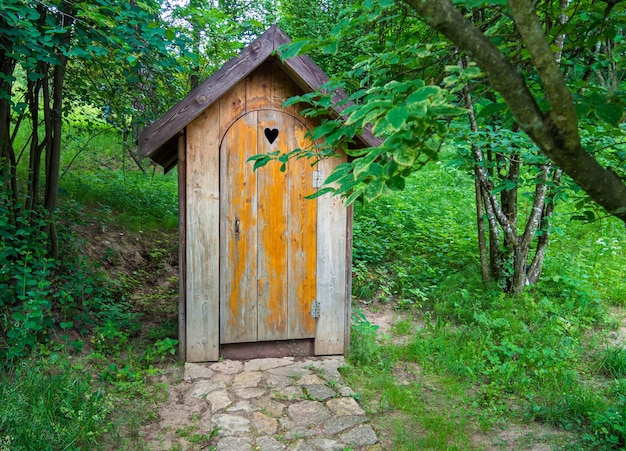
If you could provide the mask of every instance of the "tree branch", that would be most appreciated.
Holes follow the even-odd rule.
[[[546,92],[547,99],[551,106],[550,117],[551,121],[563,133],[570,135],[571,141],[579,141],[578,130],[578,120],[569,89],[566,84],[557,61],[557,56],[553,52],[545,36],[537,15],[533,2],[529,0],[508,0],[518,30],[529,53],[542,82],[543,88]]]
[[[456,9],[450,0],[402,0],[416,11],[427,24],[441,33],[461,49],[469,53],[488,77],[492,86],[501,94],[519,125],[546,155],[565,171],[596,202],[612,214],[626,223],[626,185],[615,173],[602,167],[582,146],[577,130],[578,122],[576,115],[570,115],[573,108],[571,95],[563,91],[564,79],[558,82],[559,88],[551,88],[550,102],[554,105],[561,103],[552,113],[544,116],[523,77],[491,41]],[[541,56],[540,69],[546,78],[544,85],[557,74],[549,68]],[[539,36],[535,33],[526,36],[525,44],[529,47],[541,49],[543,44],[526,42],[531,39],[546,40],[544,35]],[[518,17],[535,13],[524,8],[515,11]],[[526,5],[525,0],[509,0],[520,5]],[[522,27],[526,23],[522,19]]]

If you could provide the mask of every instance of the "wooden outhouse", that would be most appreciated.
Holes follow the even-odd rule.
[[[285,152],[312,145],[307,133],[319,123],[301,115],[299,106],[283,107],[283,102],[292,96],[315,90],[328,79],[308,57],[299,56],[281,62],[274,51],[290,39],[274,25],[140,134],[140,152],[169,170],[178,164],[180,221],[180,290],[179,323],[180,351],[188,362],[213,361],[223,356],[239,358],[286,355],[328,355],[345,353],[349,342],[351,273],[351,210],[343,205],[341,199],[327,195],[311,200],[306,199],[335,166],[346,160],[346,155],[324,159],[314,167],[305,159],[290,161],[283,173],[275,161],[255,171],[248,159],[254,155],[276,151]],[[358,146],[376,145],[375,137],[364,136]]]

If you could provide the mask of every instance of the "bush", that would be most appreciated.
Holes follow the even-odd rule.
[[[43,231],[46,223],[37,212],[23,210],[19,206],[13,210],[9,209],[9,193],[0,193],[0,279],[0,360],[13,360],[28,354],[48,331],[52,324],[50,295],[52,291],[50,278],[56,264],[54,260],[47,258],[47,244],[46,235]]]
[[[63,331],[70,328],[77,328],[82,335],[98,323],[109,334],[113,328],[127,332],[134,332],[139,328],[138,315],[132,311],[130,304],[125,301],[128,284],[112,280],[104,273],[98,272],[93,264],[80,257],[68,256],[61,262],[47,257],[47,237],[44,231],[46,223],[37,212],[27,211],[19,207],[10,210],[6,192],[0,195],[0,299],[0,364],[13,365],[20,359],[26,357],[41,343],[47,342],[56,329]],[[75,347],[80,347],[82,343],[74,342]],[[66,240],[76,239],[67,235]]]
[[[471,179],[458,170],[433,163],[409,178],[405,190],[365,205],[356,205],[354,213],[353,252],[354,264],[353,295],[367,302],[377,299],[386,302],[394,302],[401,307],[421,307],[429,300],[436,285],[459,272],[475,266],[475,250],[472,242],[474,234],[471,212],[466,206],[470,199]],[[438,180],[436,184],[431,181]]]
[[[381,352],[380,347],[377,342],[377,332],[378,326],[371,324],[366,318],[362,311],[356,310],[353,314],[353,321],[351,329],[351,336],[350,351],[348,357],[351,362],[355,365],[369,365],[375,362],[380,362]]]

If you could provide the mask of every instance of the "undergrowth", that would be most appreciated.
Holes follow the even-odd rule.
[[[163,321],[157,326],[146,328],[142,323],[141,302],[133,297],[133,291],[148,278],[145,273],[129,274],[103,271],[102,261],[91,260],[84,250],[85,238],[76,234],[76,226],[103,227],[119,218],[109,211],[94,211],[85,207],[86,197],[62,197],[58,213],[63,256],[57,261],[48,257],[48,245],[44,232],[46,220],[34,220],[40,213],[21,210],[17,218],[11,218],[4,196],[8,193],[0,194],[0,450],[119,449],[124,447],[135,448],[141,423],[154,416],[154,404],[165,396],[164,387],[152,382],[160,364],[173,361],[177,345],[175,325]],[[169,209],[165,212],[163,202],[172,204],[171,198],[160,192],[159,204],[147,200],[132,211],[132,221],[143,226],[147,217],[165,219],[177,207],[168,204]],[[101,205],[127,201],[133,196],[133,185],[126,185],[128,200],[113,190],[98,197]],[[153,243],[157,247],[149,254],[150,261],[166,257],[161,243]],[[145,178],[133,178],[137,193],[145,188]]]
[[[353,292],[358,308],[384,306],[402,313],[407,320],[393,328],[402,340],[385,339],[360,310],[355,308],[349,363],[343,374],[375,421],[390,432],[393,449],[472,449],[471,435],[507,424],[538,422],[569,433],[556,446],[569,449],[622,449],[626,444],[626,354],[610,335],[621,318],[611,319],[610,313],[625,306],[623,227],[614,219],[588,224],[571,221],[571,210],[555,217],[562,234],[554,234],[540,283],[517,297],[505,296],[499,287],[483,287],[476,255],[472,180],[461,171],[434,162],[408,180],[406,190],[366,206],[355,206]],[[143,273],[117,274],[88,259],[70,226],[60,228],[66,246],[62,261],[48,259],[42,222],[10,221],[0,201],[0,343],[0,449],[132,448],[142,421],[153,418],[155,402],[165,396],[164,387],[151,383],[162,362],[171,362],[176,348],[176,324],[163,323],[146,331],[141,325],[141,308],[155,307],[171,292],[154,292],[141,299],[133,299],[133,291],[149,280]],[[63,176],[59,216],[63,225],[115,226],[133,230],[175,229],[177,222],[176,176],[144,173],[140,171],[99,169],[76,159],[76,169]],[[171,252],[161,243],[155,243],[154,260]],[[116,259],[113,249],[106,260]]]
[[[485,287],[480,279],[472,209],[472,180],[463,173],[442,164],[432,164],[411,178],[405,191],[355,210],[353,295],[360,306],[387,306],[404,313],[416,323],[402,345],[377,337],[376,329],[358,311],[353,325],[350,361],[354,366],[345,375],[363,387],[366,400],[390,411],[398,410],[407,415],[395,433],[395,449],[468,449],[472,446],[458,436],[471,436],[470,420],[485,430],[509,422],[541,422],[574,435],[556,446],[575,449],[622,449],[626,435],[625,385],[626,355],[621,347],[608,345],[606,338],[611,327],[610,306],[623,306],[626,289],[622,276],[626,261],[623,251],[623,233],[617,221],[609,219],[589,225],[571,220],[571,207],[564,206],[564,213],[555,219],[561,234],[556,234],[547,255],[541,281],[518,296],[505,295],[499,287]],[[397,377],[397,368],[412,364],[420,369],[419,377],[407,387]],[[424,390],[431,382],[440,394],[433,404],[411,398],[412,390]],[[407,440],[409,423],[428,436],[432,427],[439,438],[428,444],[417,437]],[[453,419],[448,408],[440,409],[436,405],[458,391],[459,383],[463,388],[458,404],[451,406]],[[446,422],[457,425],[452,433],[440,426]],[[423,409],[428,408],[435,418],[424,419]]]
[[[61,195],[74,199],[82,204],[92,205],[110,215],[115,216],[116,223],[133,231],[160,230],[176,229],[178,225],[178,215],[177,178],[173,175],[165,175],[157,173],[147,174],[137,170],[131,171],[124,171],[104,169],[85,171],[74,171],[65,178],[61,186]]]

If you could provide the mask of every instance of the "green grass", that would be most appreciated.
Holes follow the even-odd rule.
[[[46,357],[36,358],[24,362],[13,370],[0,375],[0,450],[33,450],[96,449],[101,438],[111,429],[109,415],[114,409],[113,401],[107,394],[104,386],[92,380],[91,374],[82,367],[71,364],[68,358],[55,353]]]
[[[572,207],[564,204],[555,217],[555,229],[540,283],[517,297],[506,296],[498,288],[482,286],[475,232],[473,181],[466,173],[434,162],[408,180],[406,190],[354,210],[354,295],[358,303],[393,309],[398,318],[390,334],[402,340],[381,340],[377,330],[355,309],[349,364],[343,374],[391,450],[480,449],[472,437],[510,425],[543,426],[556,433],[549,446],[571,449],[622,449],[626,444],[626,357],[622,348],[607,344],[608,329],[616,325],[607,312],[626,307],[624,228],[617,220],[606,219],[587,224],[571,221]],[[0,449],[59,449],[131,446],[150,409],[144,409],[141,399],[157,400],[163,391],[148,381],[155,372],[153,365],[171,358],[176,344],[173,327],[154,329],[149,338],[140,329],[137,309],[159,308],[148,294],[131,302],[132,292],[145,280],[139,274],[117,275],[98,272],[99,277],[82,270],[66,274],[51,285],[56,297],[51,315],[70,315],[75,327],[88,304],[98,321],[79,330],[90,343],[91,353],[81,359],[29,360],[21,366],[7,366],[0,375]],[[62,163],[73,167],[61,180],[61,222],[92,222],[93,215],[102,217],[103,227],[111,223],[131,230],[174,230],[178,224],[176,174],[142,174],[123,153],[120,136],[105,131],[94,137],[78,126],[69,136]],[[121,411],[131,415],[111,415],[109,401],[113,392]],[[165,245],[155,242],[155,261]],[[171,294],[154,294],[162,300]],[[80,242],[69,234],[63,238]],[[558,431],[569,431],[565,438]]]
[[[71,200],[92,206],[109,216],[114,216],[116,223],[133,231],[166,230],[176,229],[178,225],[178,188],[175,174],[164,175],[159,173],[145,174],[137,170],[123,172],[119,170],[99,169],[95,170],[74,171],[66,176],[61,184],[60,193],[66,202]]]
[[[393,438],[394,449],[472,449],[470,436],[475,430],[487,431],[499,425],[540,423],[573,434],[569,439],[556,433],[552,445],[559,447],[574,442],[586,449],[619,449],[626,438],[626,397],[621,382],[626,375],[626,356],[623,349],[603,345],[610,322],[608,308],[624,306],[626,289],[623,223],[610,218],[587,224],[571,220],[573,208],[564,204],[555,218],[555,229],[540,282],[517,297],[505,295],[496,287],[484,287],[480,276],[473,209],[473,182],[467,174],[441,164],[431,164],[410,179],[404,192],[355,209],[354,256],[355,277],[353,294],[360,303],[384,305],[406,313],[391,331],[403,337],[402,344],[377,340],[366,320],[358,320],[353,327],[352,367],[345,373],[348,382],[360,388],[365,403],[381,403],[386,410],[403,414],[395,424],[380,424]],[[420,367],[421,375],[409,389],[394,379],[394,368],[412,364]],[[425,398],[412,393],[426,390],[428,384],[436,388]],[[458,403],[448,402],[457,395]],[[406,332],[414,331],[407,341]]]

